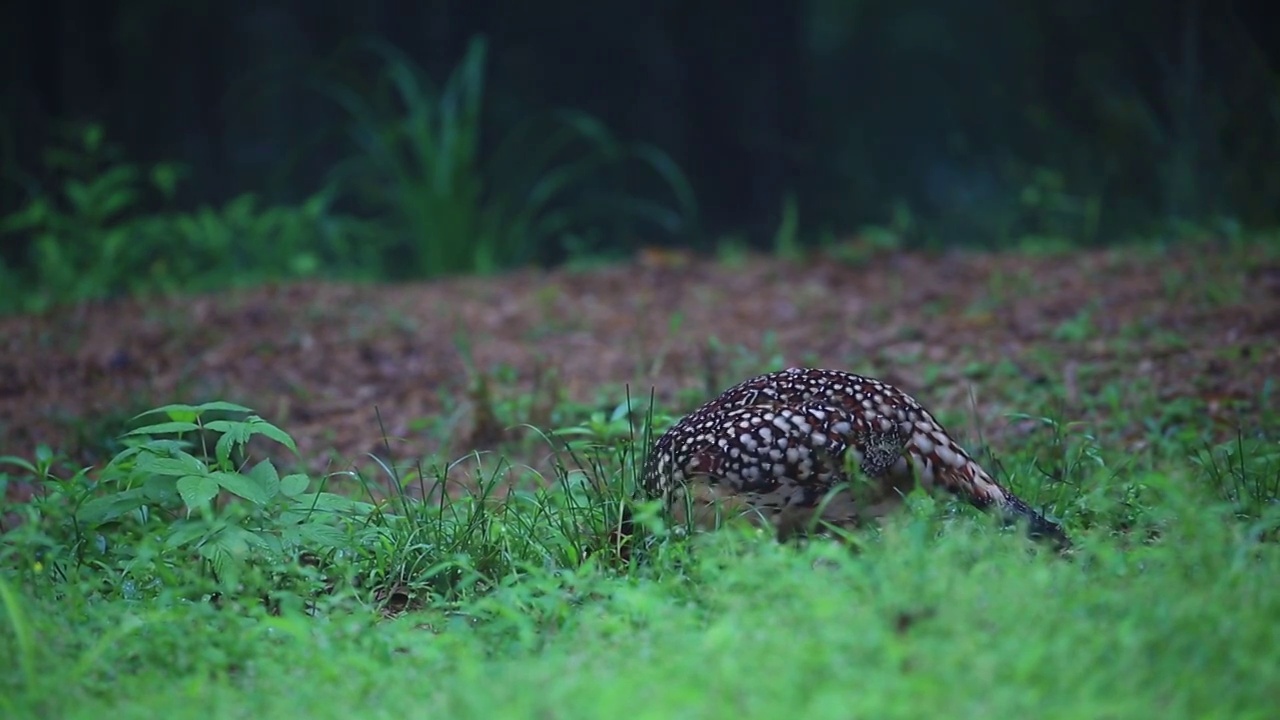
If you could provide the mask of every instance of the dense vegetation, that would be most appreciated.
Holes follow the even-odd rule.
[[[553,476],[535,479],[493,460],[467,490],[415,500],[412,485],[444,482],[443,468],[415,478],[360,477],[361,484],[404,489],[384,499],[329,493],[326,478],[281,470],[253,451],[253,437],[289,447],[291,436],[235,405],[164,407],[139,419],[121,451],[106,467],[66,474],[55,455],[4,459],[6,479],[38,478],[37,500],[7,507],[2,580],[6,717],[89,717],[101,712],[214,716],[307,714],[388,717],[428,709],[455,717],[597,717],[603,714],[775,717],[786,713],[1101,716],[1163,712],[1172,717],[1264,717],[1277,681],[1277,599],[1269,581],[1280,569],[1275,536],[1280,529],[1280,457],[1273,438],[1243,437],[1207,447],[1194,435],[1166,438],[1134,457],[1044,420],[1061,442],[1053,466],[1029,453],[1003,458],[1019,491],[1063,517],[1078,546],[1069,558],[1047,552],[986,518],[920,495],[884,529],[853,534],[853,547],[827,539],[785,547],[743,527],[689,538],[637,504],[644,529],[633,552],[622,553],[612,528],[633,479],[635,438],[624,413],[581,425],[549,442],[560,458]],[[517,489],[503,496],[494,491],[513,479]]]
[[[809,0],[754,14],[709,3],[376,3],[366,6],[62,1],[0,10],[8,86],[0,116],[0,717],[100,717],[804,717],[1271,718],[1280,681],[1280,411],[1275,399],[1280,367],[1280,215],[1280,92],[1257,24],[1229,5],[968,3]],[[1061,555],[963,504],[918,492],[886,523],[783,545],[745,524],[691,534],[634,489],[651,437],[711,394],[753,373],[799,364],[835,366],[892,380],[924,402],[1002,482],[1064,525],[1075,547]],[[639,524],[630,539],[616,532],[625,507]]]

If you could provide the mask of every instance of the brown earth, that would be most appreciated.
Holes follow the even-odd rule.
[[[92,437],[121,431],[132,414],[162,403],[222,399],[245,404],[293,435],[310,468],[337,470],[385,453],[383,427],[397,461],[439,450],[457,454],[498,441],[468,388],[482,372],[499,407],[534,398],[514,421],[548,422],[557,397],[611,408],[626,387],[642,404],[652,388],[662,406],[676,412],[778,359],[784,364],[817,364],[875,375],[898,385],[944,416],[980,419],[987,440],[1015,437],[1018,427],[1006,414],[1022,410],[1011,387],[1043,387],[1069,419],[1098,420],[1109,411],[1089,400],[1105,385],[1154,387],[1162,400],[1190,399],[1205,424],[1228,435],[1261,422],[1264,383],[1280,376],[1280,254],[1260,243],[1242,249],[1198,243],[1165,251],[1128,249],[1053,255],[959,253],[878,255],[854,261],[818,254],[797,262],[755,257],[731,264],[653,251],[626,265],[587,270],[523,271],[501,276],[392,286],[310,283],[197,296],[103,302],[41,315],[0,318],[0,453],[31,457],[38,443],[94,460]]]

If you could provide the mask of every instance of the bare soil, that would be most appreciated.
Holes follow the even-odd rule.
[[[1280,265],[1267,247],[1227,251],[1201,242],[1164,251],[1124,249],[1051,255],[959,253],[878,255],[850,261],[819,253],[793,262],[759,256],[728,264],[680,254],[645,253],[630,264],[587,270],[522,271],[496,277],[373,286],[316,282],[194,296],[116,300],[31,316],[0,318],[0,453],[31,457],[38,443],[76,454],[86,463],[101,461],[100,440],[126,428],[130,415],[162,403],[222,399],[247,405],[294,436],[311,469],[338,469],[374,453],[385,457],[384,430],[395,461],[435,452],[462,453],[502,442],[502,421],[550,422],[554,403],[567,400],[607,407],[621,400],[624,386],[643,403],[652,389],[662,407],[679,412],[778,357],[785,365],[814,364],[870,374],[899,385],[933,410],[963,413],[982,422],[987,440],[1016,437],[1017,396],[1006,385],[1047,387],[1069,418],[1087,420],[1107,411],[1090,399],[1107,383],[1150,383],[1163,399],[1192,399],[1205,424],[1228,436],[1261,420],[1264,384],[1280,376]],[[492,418],[489,408],[512,406],[526,397],[522,418]],[[485,377],[494,402],[480,401],[471,387]]]

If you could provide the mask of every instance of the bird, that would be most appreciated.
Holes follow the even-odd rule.
[[[640,486],[649,497],[661,499],[674,521],[702,529],[713,528],[724,514],[738,514],[759,525],[772,524],[779,541],[807,534],[820,523],[849,528],[889,515],[918,482],[926,491],[944,490],[981,509],[998,511],[1006,521],[1025,521],[1030,537],[1050,540],[1063,549],[1071,544],[1061,526],[1030,507],[986,472],[924,406],[904,391],[878,379],[839,370],[810,367],[793,367],[756,376],[736,384],[678,420],[654,442],[641,469]],[[845,465],[852,454],[863,481],[854,483]]]

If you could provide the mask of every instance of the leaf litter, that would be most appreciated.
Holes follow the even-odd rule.
[[[503,445],[520,422],[547,428],[561,400],[609,409],[623,399],[624,387],[639,406],[653,393],[662,408],[677,414],[748,374],[782,365],[817,364],[874,375],[902,387],[933,409],[976,425],[957,427],[959,436],[1004,444],[1028,431],[1012,414],[1026,412],[1026,388],[1038,388],[1072,421],[1106,421],[1117,409],[1098,397],[1124,387],[1152,389],[1161,401],[1186,403],[1189,423],[1229,440],[1238,431],[1276,433],[1262,425],[1280,365],[1280,255],[1262,242],[1226,251],[1199,244],[1059,253],[886,253],[851,262],[820,251],[792,261],[755,255],[729,264],[692,256],[672,263],[659,254],[643,254],[633,263],[590,269],[523,270],[502,275],[390,285],[309,282],[195,295],[101,301],[37,315],[0,318],[0,453],[31,457],[38,444],[79,453],[84,463],[106,462],[94,449],[98,437],[122,434],[133,414],[164,403],[222,400],[243,404],[292,435],[307,469],[317,472],[367,464],[371,453],[400,464],[435,453],[452,458]],[[1121,440],[1138,444],[1146,431],[1135,419]],[[521,417],[495,415],[494,405],[516,406],[525,398]]]

